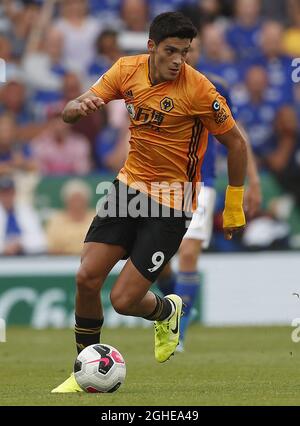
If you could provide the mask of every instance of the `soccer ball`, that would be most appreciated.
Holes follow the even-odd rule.
[[[111,393],[117,390],[125,380],[126,372],[126,366],[123,357],[117,349],[107,344],[95,344],[89,346],[82,350],[76,359],[74,365],[74,372],[75,378],[79,386],[85,391],[91,393]]]

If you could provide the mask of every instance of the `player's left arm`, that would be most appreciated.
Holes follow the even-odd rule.
[[[228,175],[229,185],[227,186],[225,200],[225,207],[223,213],[223,223],[224,235],[226,239],[230,240],[234,233],[244,228],[246,221],[243,208],[244,190],[244,185],[247,168],[247,146],[246,141],[236,124],[232,129],[222,134],[215,135],[218,141],[226,147],[228,152],[227,160],[228,168]]]
[[[246,142],[248,162],[247,169],[247,186],[245,191],[244,204],[244,208],[248,218],[252,218],[256,214],[260,208],[262,199],[260,180],[259,174],[257,169],[256,160],[252,150],[248,135],[246,131],[241,122],[236,121],[238,127],[245,139]],[[230,91],[227,82],[221,78],[212,74],[209,75],[210,80],[215,86],[220,95],[222,95],[226,101],[228,107],[232,110],[234,107],[235,112],[239,112],[237,108],[235,108],[231,98]]]
[[[238,120],[237,124],[246,141],[247,153],[248,160],[247,171],[247,187],[245,193],[244,207],[248,218],[252,218],[259,210],[261,206],[262,200],[262,195],[260,177],[259,175],[255,158],[250,142],[248,138],[247,133],[242,124]]]
[[[247,168],[247,152],[246,141],[243,135],[237,126],[224,96],[219,93],[214,85],[206,78],[200,75],[198,88],[194,93],[192,97],[191,108],[191,113],[198,113],[203,124],[212,135],[227,148],[228,177],[229,183],[226,190],[225,205],[223,213],[223,224],[224,234],[226,239],[231,239],[234,233],[244,228],[246,222],[243,208],[244,190],[244,185]]]

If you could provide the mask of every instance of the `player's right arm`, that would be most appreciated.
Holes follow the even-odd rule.
[[[62,113],[63,120],[68,123],[75,123],[79,119],[88,115],[96,111],[104,106],[104,102],[101,98],[96,96],[90,89],[79,97],[69,102],[65,107]]]
[[[82,95],[68,103],[64,109],[62,114],[64,122],[73,123],[82,117],[84,117],[100,109],[105,104],[113,100],[122,98],[122,83],[121,66],[122,58],[120,58],[105,74],[101,76],[95,84],[86,92]]]

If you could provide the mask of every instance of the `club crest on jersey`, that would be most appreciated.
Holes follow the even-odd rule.
[[[135,111],[134,106],[133,104],[126,104],[126,108],[131,118],[134,119],[135,115]]]
[[[160,103],[160,106],[162,110],[167,112],[171,111],[174,107],[174,103],[172,99],[168,97],[166,97],[162,99]]]

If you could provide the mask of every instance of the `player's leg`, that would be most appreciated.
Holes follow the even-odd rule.
[[[213,216],[216,194],[215,189],[208,187],[203,187],[199,195],[198,202],[198,207],[196,213],[194,213],[191,223],[184,237],[179,250],[179,270],[177,275],[176,284],[174,292],[180,296],[185,304],[185,313],[180,325],[180,344],[177,350],[183,350],[183,346],[187,328],[191,318],[192,308],[199,292],[200,283],[200,279],[198,271],[198,261],[203,249],[208,247],[212,233],[213,223]]]
[[[89,242],[84,245],[81,265],[77,274],[75,321],[75,338],[78,353],[87,346],[99,343],[101,329],[103,322],[103,311],[100,296],[100,292],[104,282],[108,274],[113,267],[124,255],[126,251],[123,247],[116,245],[112,245],[101,243]],[[83,391],[78,385],[72,372],[70,377],[57,387],[52,390],[52,393],[70,393]]]
[[[182,301],[178,296],[172,295],[162,298],[150,291],[150,287],[166,264],[177,251],[186,229],[185,224],[185,218],[145,218],[138,229],[137,236],[131,255],[117,280],[111,293],[111,301],[117,312],[126,315],[138,316],[155,322],[156,330],[156,340],[155,355],[158,362],[165,362],[174,352],[179,340],[179,326],[182,307]]]
[[[113,288],[110,295],[112,305],[117,312],[123,315],[140,317],[153,320],[165,319],[172,313],[172,304],[156,295],[151,291],[149,291],[153,281],[144,277],[135,266],[130,258],[126,263]],[[162,302],[160,304],[158,300]]]
[[[77,277],[76,306],[76,319],[75,332],[77,348],[78,352],[88,345],[99,342],[101,328],[103,321],[103,314],[100,296],[100,291],[105,280],[108,274],[114,265],[130,251],[131,244],[135,237],[134,225],[132,220],[127,217],[119,217],[116,215],[119,207],[119,201],[118,181],[114,181],[107,195],[104,199],[88,231],[83,252],[81,265]],[[60,393],[81,391],[75,380],[73,374],[72,376],[51,392],[56,393]]]
[[[103,313],[100,295],[100,291],[105,280],[114,265],[128,253],[135,238],[134,221],[127,215],[121,217],[120,213],[124,206],[126,211],[127,207],[127,198],[123,196],[119,181],[115,180],[110,187],[108,192],[102,201],[98,209],[98,214],[94,219],[87,233],[81,264],[77,277],[76,306],[76,324],[75,329],[78,352],[88,345],[99,342],[100,331],[103,323]]]
[[[137,269],[129,258],[111,292],[111,301],[113,306],[119,314],[140,317],[150,321],[154,321],[156,331],[155,340],[155,357],[158,362],[164,362],[173,354],[179,341],[179,329],[182,307],[182,301],[177,295],[169,295],[162,298],[156,294],[149,290],[152,284],[152,280],[145,278],[143,274]]]
[[[170,261],[166,266],[157,279],[157,285],[159,289],[164,296],[171,293],[174,293],[180,296],[185,306],[184,311],[184,315],[181,319],[180,326],[180,341],[176,350],[180,352],[184,351],[184,341],[187,327],[190,321],[193,305],[198,295],[200,280],[197,268],[198,259],[202,250],[202,241],[196,239],[184,238],[180,246],[178,254],[179,260],[179,273],[175,274],[172,270]]]
[[[101,329],[104,319],[100,292],[104,282],[109,273],[115,264],[125,255],[126,251],[123,247],[116,245],[111,245],[102,243],[88,242],[84,246],[81,263],[76,279],[76,297],[75,320],[75,336],[77,349],[78,353],[87,346],[95,343],[99,343]]]

